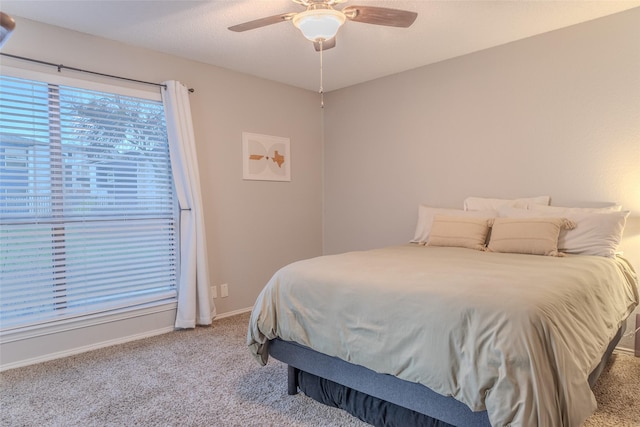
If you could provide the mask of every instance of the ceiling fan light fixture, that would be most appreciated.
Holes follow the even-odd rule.
[[[327,40],[331,39],[335,37],[340,27],[344,24],[346,17],[342,12],[332,9],[315,9],[306,11],[296,14],[292,19],[294,26],[296,26],[308,40],[315,42]]]

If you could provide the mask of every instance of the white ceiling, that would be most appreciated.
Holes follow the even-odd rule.
[[[230,32],[227,27],[247,21],[281,13],[303,11],[303,7],[288,0],[144,1],[59,1],[1,0],[1,10],[17,18],[16,32],[20,31],[19,17],[26,18],[203,62],[312,90],[319,90],[319,54],[289,21],[241,33]],[[396,8],[419,12],[414,25],[407,29],[380,26],[347,21],[338,34],[336,47],[324,53],[324,90],[329,91],[469,53],[640,6],[640,0],[626,1],[609,0],[591,1],[537,0],[533,1],[435,0],[350,0],[336,9],[351,5],[363,5]]]

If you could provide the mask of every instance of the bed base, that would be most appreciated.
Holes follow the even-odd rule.
[[[443,396],[420,384],[409,382],[390,375],[377,373],[367,368],[344,361],[338,358],[326,355],[296,343],[277,338],[269,342],[269,354],[276,359],[288,365],[288,393],[292,395],[297,393],[299,388],[299,371],[303,371],[365,394],[402,407],[455,426],[490,426],[487,411],[473,412],[464,404],[451,397]],[[599,364],[589,376],[589,383],[593,387],[616,346],[624,333],[626,322],[622,322],[622,326],[608,347]]]
[[[486,411],[478,412],[473,412],[464,404],[452,398],[441,395],[422,385],[403,380],[391,375],[377,373],[367,368],[352,364],[335,357],[328,356],[296,343],[275,339],[270,342],[269,349],[270,355],[288,365],[288,394],[296,394],[298,390],[298,376],[297,369],[345,386],[363,393],[448,423],[457,426],[490,426]]]

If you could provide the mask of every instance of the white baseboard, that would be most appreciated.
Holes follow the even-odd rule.
[[[246,307],[248,308],[244,308],[220,314],[216,314],[214,321],[217,320],[245,313],[250,312],[252,311],[253,307]]]
[[[175,316],[175,304],[168,306],[151,308],[137,312],[121,313],[84,322],[67,322],[52,329],[42,328],[2,337],[0,341],[0,348],[3,354],[0,360],[0,372],[70,356],[110,346],[171,332],[175,330],[173,323]],[[73,344],[66,347],[53,350],[60,334],[74,334],[80,337],[69,339]],[[253,307],[248,307],[216,315],[213,321],[249,312]],[[106,329],[132,332],[123,336],[105,338],[104,332],[110,333]],[[155,316],[159,316],[158,320],[150,321],[143,330],[136,331],[136,324],[145,323],[145,319],[150,319]],[[22,350],[23,346],[27,349],[39,348],[37,352]]]
[[[626,354],[624,355],[634,356],[634,351],[631,349],[624,348],[620,347],[616,347],[614,350],[615,353]]]
[[[12,369],[26,366],[49,361],[74,355],[111,346],[159,335],[170,332],[172,332],[176,329],[172,326],[151,331],[110,340],[104,341],[57,352],[47,354],[27,359],[20,360],[12,363],[8,363],[0,365],[0,372]]]
[[[60,323],[6,332],[0,338],[0,371],[21,367],[69,356],[105,347],[141,339],[173,331],[175,319],[176,303],[172,302],[167,304],[152,305],[137,309],[125,310],[100,316],[91,316],[87,318],[70,319]]]

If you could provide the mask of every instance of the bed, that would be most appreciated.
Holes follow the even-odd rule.
[[[556,246],[546,256],[511,251],[487,250],[484,239],[499,239],[502,229],[487,217],[481,247],[460,240],[470,236],[479,219],[456,221],[453,233],[439,232],[451,228],[450,217],[438,215],[430,219],[430,235],[424,242],[319,257],[296,262],[279,270],[260,293],[252,312],[248,332],[249,350],[262,365],[271,356],[289,365],[289,392],[294,394],[302,383],[317,383],[315,390],[331,386],[344,387],[350,393],[349,412],[375,425],[394,425],[390,418],[399,410],[410,409],[411,417],[420,416],[420,425],[495,426],[579,426],[597,408],[591,387],[623,331],[625,320],[638,304],[637,276],[623,257],[562,253],[557,246],[572,240],[560,235],[564,225],[576,222],[554,220]],[[541,222],[549,221],[546,213],[534,221],[537,235],[524,246],[538,245]],[[436,235],[452,238],[437,243]]]

